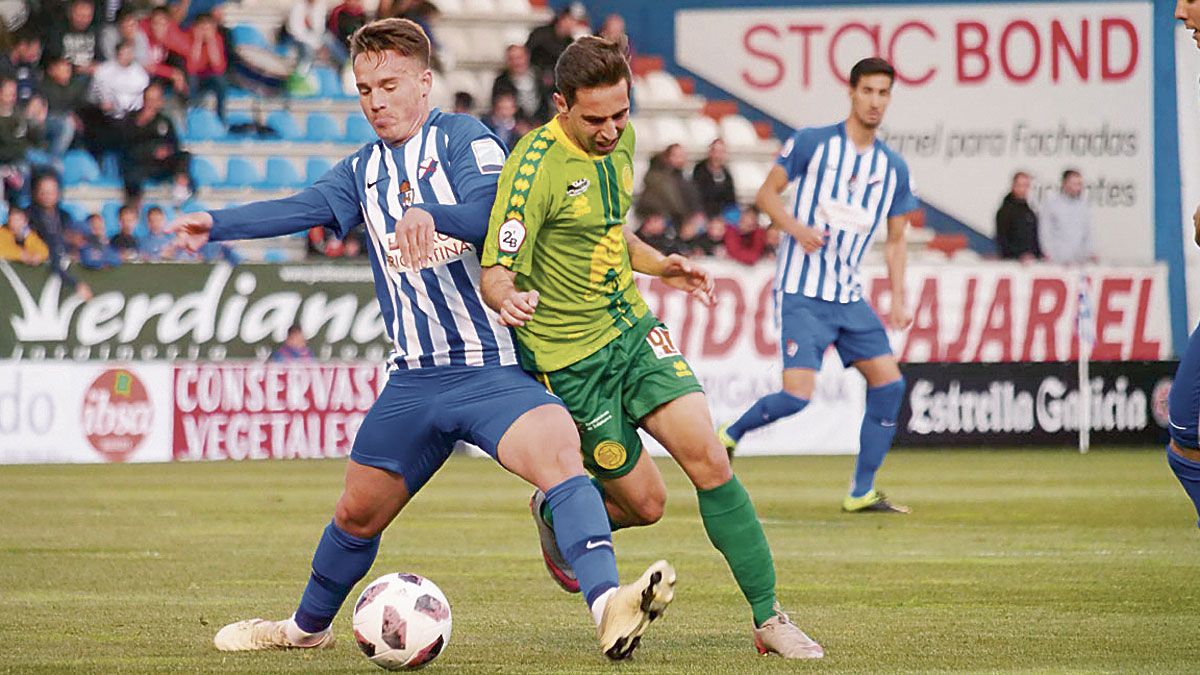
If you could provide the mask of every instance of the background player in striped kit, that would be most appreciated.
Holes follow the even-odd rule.
[[[429,40],[417,23],[389,18],[363,26],[351,39],[351,50],[362,110],[380,138],[339,163],[312,187],[288,198],[181,217],[172,225],[188,248],[195,250],[207,241],[277,236],[324,224],[343,236],[359,223],[366,226],[375,285],[386,331],[393,344],[390,379],[358,430],[346,471],[345,488],[314,555],[310,579],[294,615],[285,621],[245,620],[223,627],[213,639],[218,649],[231,651],[332,646],[331,622],[353,586],[367,574],[378,550],[381,532],[444,462],[458,439],[473,442],[511,471],[543,490],[562,527],[558,544],[574,565],[598,628],[602,651],[613,660],[629,656],[649,621],[664,609],[673,596],[674,571],[663,560],[653,564],[636,583],[619,587],[610,530],[601,500],[584,475],[577,434],[563,404],[519,368],[511,334],[483,304],[479,290],[479,253],[504,156],[497,139],[472,117],[430,110]]]
[[[1175,375],[1168,399],[1170,442],[1167,449],[1168,464],[1184,488],[1200,516],[1200,436],[1197,431],[1200,424],[1200,326],[1192,334]],[[1177,0],[1175,15],[1189,29],[1193,31],[1193,39],[1200,47],[1200,0]],[[1196,243],[1200,246],[1200,208],[1196,209],[1193,219]]]
[[[849,493],[842,503],[847,512],[876,511],[906,513],[908,508],[890,503],[874,486],[874,478],[891,444],[905,386],[882,323],[863,297],[858,268],[875,231],[886,226],[886,261],[892,294],[889,316],[892,327],[904,330],[912,322],[905,301],[904,277],[906,264],[905,235],[909,213],[919,207],[905,161],[875,136],[890,101],[896,72],[886,60],[871,57],[857,63],[849,73],[851,112],[844,122],[830,126],[799,129],[786,143],[757,196],[757,204],[783,232],[774,287],[780,312],[783,389],[759,399],[735,422],[717,431],[731,455],[744,433],[802,411],[811,399],[824,352],[831,344],[836,347],[844,365],[856,367],[867,380],[866,411],[860,433],[860,449]],[[785,204],[780,195],[790,186],[796,190],[791,204]]]

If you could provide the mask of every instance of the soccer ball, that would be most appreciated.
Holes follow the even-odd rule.
[[[354,635],[359,647],[372,662],[386,670],[410,670],[422,667],[430,662],[444,649],[450,638],[452,622],[449,602],[441,590],[431,581],[418,575],[409,573],[392,573],[378,578],[366,587],[355,604],[353,615]]]

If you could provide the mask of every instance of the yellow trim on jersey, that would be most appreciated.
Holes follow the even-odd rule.
[[[564,147],[573,154],[592,161],[602,161],[607,155],[591,155],[577,145],[562,126],[557,114],[546,126],[554,136],[557,141],[563,144]]]

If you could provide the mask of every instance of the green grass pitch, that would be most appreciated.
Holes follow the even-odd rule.
[[[745,458],[734,467],[752,494],[774,549],[782,599],[796,621],[826,647],[827,658],[814,664],[757,656],[751,645],[748,612],[719,554],[706,542],[691,489],[673,463],[660,463],[670,489],[667,515],[657,526],[620,532],[615,536],[622,574],[627,580],[659,556],[671,560],[679,572],[676,602],[650,630],[632,662],[609,665],[595,647],[594,630],[579,598],[562,593],[545,574],[526,507],[529,489],[485,459],[454,458],[388,531],[370,578],[392,571],[414,571],[434,579],[451,600],[455,628],[448,648],[426,672],[651,673],[978,671],[1067,672],[1196,672],[1200,634],[1200,538],[1191,506],[1166,465],[1161,451],[1094,451],[1085,457],[1066,451],[896,451],[882,472],[881,486],[915,509],[911,516],[843,515],[837,510],[853,461],[850,457]],[[255,616],[282,618],[291,612],[307,577],[310,555],[340,489],[342,461],[0,468],[0,672],[379,672],[355,649],[345,607],[334,625],[340,644],[330,652],[222,654],[210,647],[213,633],[226,622]]]

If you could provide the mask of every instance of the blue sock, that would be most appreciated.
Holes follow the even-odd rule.
[[[866,409],[860,432],[860,449],[857,460],[853,482],[850,493],[852,497],[862,497],[873,489],[875,475],[880,467],[896,433],[896,425],[905,390],[905,382],[903,378],[891,383],[868,389],[866,396]]]
[[[312,572],[295,615],[296,626],[309,633],[316,633],[328,628],[354,585],[366,575],[374,561],[379,547],[380,536],[365,539],[347,533],[331,522],[325,529],[312,560]]]
[[[785,391],[779,391],[760,398],[733,424],[728,427],[727,432],[736,442],[747,432],[767,425],[777,420],[800,412],[809,404],[809,400],[794,396]]]
[[[603,500],[585,476],[579,475],[568,479],[546,491],[546,499],[554,516],[554,531],[559,548],[575,573],[589,607],[602,593],[619,585],[610,527],[607,522]]]
[[[1183,457],[1171,450],[1168,445],[1167,455],[1168,463],[1196,508],[1198,515],[1200,515],[1200,464]],[[1200,520],[1197,525],[1200,526]]]
[[[554,523],[553,514],[550,507],[550,502],[547,500],[541,504],[541,515],[544,521],[553,528]],[[606,497],[602,482],[597,477],[591,477],[589,480],[601,497],[602,504],[604,504]],[[612,520],[611,516],[607,512],[607,508],[604,509],[608,518],[610,529],[613,532],[623,528],[624,526]]]

